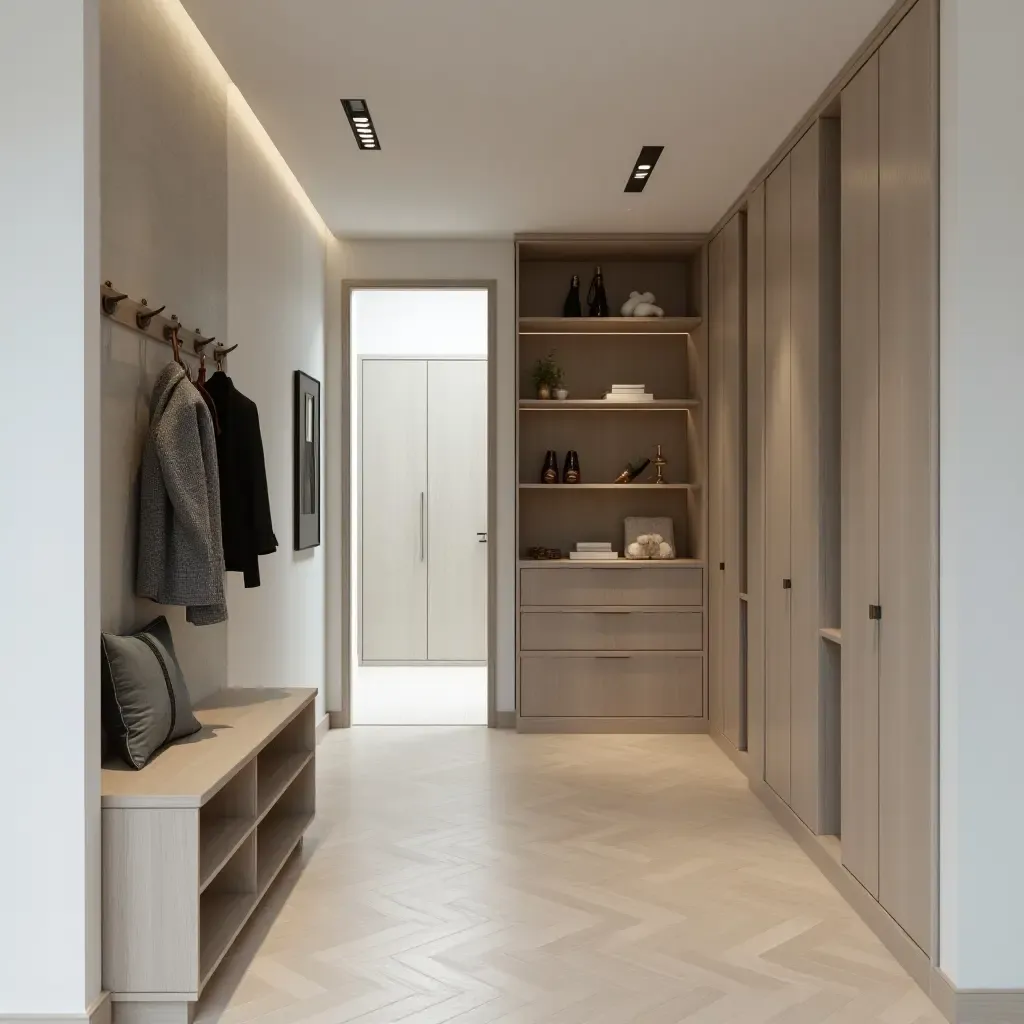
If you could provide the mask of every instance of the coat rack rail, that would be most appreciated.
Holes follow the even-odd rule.
[[[162,315],[167,306],[151,307],[145,298],[137,301],[116,290],[110,281],[105,281],[100,289],[101,309],[103,315],[124,327],[152,340],[170,346],[172,333],[177,330],[182,353],[199,356],[207,346],[216,341],[215,337],[206,337],[198,330],[189,330],[183,327],[176,315]],[[226,355],[238,347],[217,344],[206,352],[220,364]]]

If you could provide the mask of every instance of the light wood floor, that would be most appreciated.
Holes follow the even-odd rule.
[[[491,1024],[763,1024],[940,1024],[939,1013],[747,789],[742,776],[707,737],[525,736],[482,729],[366,729],[330,733],[319,749],[318,817],[299,858],[294,860],[203,998],[198,1024],[344,1024]]]

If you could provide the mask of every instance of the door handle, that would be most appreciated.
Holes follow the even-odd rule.
[[[868,610],[869,620],[881,621],[882,617],[882,605],[870,604]]]
[[[784,590],[792,590],[792,580],[788,578],[784,578],[782,582],[782,586]]]
[[[420,497],[420,561],[425,562],[425,492],[421,492]]]
[[[720,562],[719,567],[719,571],[724,571],[726,567],[726,566],[725,562]]]
[[[488,541],[488,536],[487,532],[478,532],[476,535],[478,539],[478,543],[482,544],[486,544]]]

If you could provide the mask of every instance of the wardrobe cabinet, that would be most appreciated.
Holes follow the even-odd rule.
[[[839,125],[834,119],[822,119],[809,130],[768,179],[765,196],[765,484],[766,508],[765,557],[765,780],[814,833],[835,832],[838,812],[838,763],[828,738],[838,719],[838,695],[823,669],[820,628],[839,621],[839,241]]]
[[[926,953],[933,947],[934,756],[937,631],[937,24],[935,0],[919,0],[843,93],[843,581],[843,802],[842,847],[844,864]]]
[[[709,357],[711,426],[710,431],[711,460],[717,471],[711,476],[709,501],[710,577],[710,709],[712,726],[740,750],[746,749],[746,685],[741,656],[742,640],[740,596],[744,586],[745,560],[742,484],[745,445],[741,346],[744,342],[745,216],[737,213],[709,244],[709,301],[711,312],[711,339]]]

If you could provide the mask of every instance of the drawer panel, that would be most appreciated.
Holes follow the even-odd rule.
[[[596,718],[699,717],[703,715],[702,655],[636,654],[593,656],[525,656],[521,658],[520,681],[520,712],[523,717],[592,717]]]
[[[703,629],[702,612],[652,611],[610,612],[562,612],[524,611],[521,616],[520,645],[523,651],[702,651]]]
[[[703,571],[701,567],[613,568],[526,568],[521,570],[521,603],[525,606],[598,606],[607,605],[630,606],[701,606],[703,602]]]

